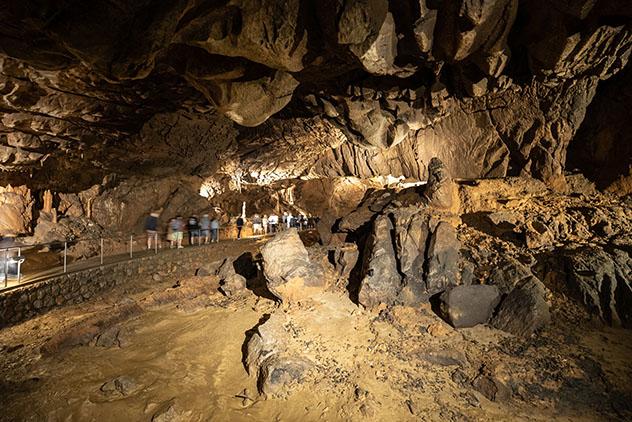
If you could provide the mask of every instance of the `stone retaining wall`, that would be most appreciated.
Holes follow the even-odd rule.
[[[16,289],[0,293],[0,327],[14,324],[46,312],[55,307],[71,304],[80,303],[93,297],[100,292],[110,289],[118,285],[150,278],[157,273],[172,273],[177,271],[180,276],[193,275],[197,268],[208,261],[210,252],[215,245],[199,246],[177,250],[171,250],[163,251],[157,255],[150,255],[79,271],[68,273]]]

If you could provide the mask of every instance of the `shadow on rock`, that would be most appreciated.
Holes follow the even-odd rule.
[[[261,255],[253,256],[252,252],[245,252],[236,259],[233,264],[236,274],[243,276],[246,280],[246,288],[259,297],[271,300],[276,302],[278,300],[267,287],[266,281],[258,263],[261,262]]]
[[[268,321],[271,315],[269,314],[264,314],[259,320],[257,324],[253,327],[245,332],[245,336],[244,341],[241,348],[242,356],[241,360],[243,365],[247,372],[249,372],[249,369],[247,361],[248,351],[248,345],[250,341],[254,334],[258,332],[258,328],[266,322]]]

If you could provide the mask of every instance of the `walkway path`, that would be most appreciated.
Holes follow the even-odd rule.
[[[241,240],[233,239],[220,240],[219,243],[186,246],[182,249],[161,248],[156,251],[152,250],[133,251],[131,258],[129,252],[106,256],[103,257],[103,263],[101,263],[101,258],[98,256],[92,258],[81,260],[68,264],[65,273],[72,273],[88,269],[101,267],[125,261],[130,261],[157,254],[162,254],[168,252],[176,253],[191,248],[204,248],[215,247],[220,244],[232,242],[263,239],[272,235],[261,235],[248,237]],[[62,264],[45,270],[23,275],[19,284],[17,278],[9,278],[5,289],[5,280],[0,275],[0,294],[28,285],[34,284],[48,279],[57,276],[64,274],[64,269]]]

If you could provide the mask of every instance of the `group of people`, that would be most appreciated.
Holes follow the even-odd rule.
[[[210,218],[208,214],[204,214],[200,219],[196,214],[191,216],[185,221],[180,214],[169,221],[167,228],[167,238],[171,248],[183,248],[184,231],[188,232],[188,245],[201,244],[207,244],[219,241],[219,233],[220,223],[217,217]],[[282,230],[295,227],[301,230],[314,227],[317,219],[310,216],[309,218],[303,214],[294,217],[291,213],[284,212],[280,217],[275,214],[259,216],[259,214],[255,214],[252,219],[253,235],[262,235],[276,233]],[[158,242],[158,223],[160,211],[150,213],[145,224],[147,235],[147,248],[152,249],[152,242]],[[241,238],[247,219],[242,215],[237,218],[235,222],[237,230],[237,239]]]
[[[287,228],[288,229],[294,227],[301,230],[315,227],[315,219],[304,215],[294,216],[290,213],[284,212],[281,217],[273,213],[269,216],[267,215],[259,216],[259,214],[255,214],[252,219],[253,233],[255,235],[262,235],[274,233]],[[245,223],[244,219],[241,217],[237,220],[238,234],[238,238],[240,237],[241,229],[240,229]]]
[[[167,238],[170,242],[170,247],[183,248],[182,244],[185,228],[188,234],[188,241],[189,245],[200,244],[207,244],[219,241],[219,231],[220,225],[219,220],[215,217],[211,219],[208,214],[204,214],[199,220],[197,215],[190,216],[186,221],[179,215],[170,220],[168,227]]]
[[[208,244],[219,241],[219,231],[220,225],[219,220],[215,217],[211,219],[208,214],[204,214],[199,220],[196,214],[191,216],[185,222],[182,216],[179,215],[169,221],[167,228],[167,241],[169,241],[171,248],[183,248],[184,231],[187,230],[189,245],[200,243]],[[152,242],[158,242],[158,223],[160,212],[154,211],[146,218],[145,227],[147,234],[147,248],[152,249]]]

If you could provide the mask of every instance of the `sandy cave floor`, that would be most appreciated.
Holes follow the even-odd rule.
[[[342,292],[326,292],[307,302],[284,307],[250,292],[238,299],[228,299],[216,290],[204,298],[186,299],[145,309],[143,313],[121,324],[120,346],[102,347],[90,345],[62,348],[51,355],[40,353],[40,347],[82,319],[109,312],[113,304],[128,298],[140,299],[169,288],[177,280],[172,274],[159,283],[141,285],[132,283],[107,294],[107,298],[59,309],[0,332],[0,360],[2,367],[1,420],[64,421],[153,420],[221,421],[368,420],[549,420],[572,421],[629,420],[632,414],[632,331],[605,327],[587,316],[582,309],[563,298],[555,298],[551,306],[553,324],[532,339],[520,339],[485,326],[455,330],[438,318],[427,305],[416,308],[396,307],[368,313],[355,305]],[[288,344],[291,351],[314,362],[303,383],[291,386],[281,397],[257,397],[257,378],[248,375],[242,361],[250,331],[272,313],[283,313]],[[258,249],[254,241],[223,246],[217,256]],[[103,388],[107,383],[122,376],[130,380],[122,391]],[[495,386],[486,381],[492,378],[501,382]]]

